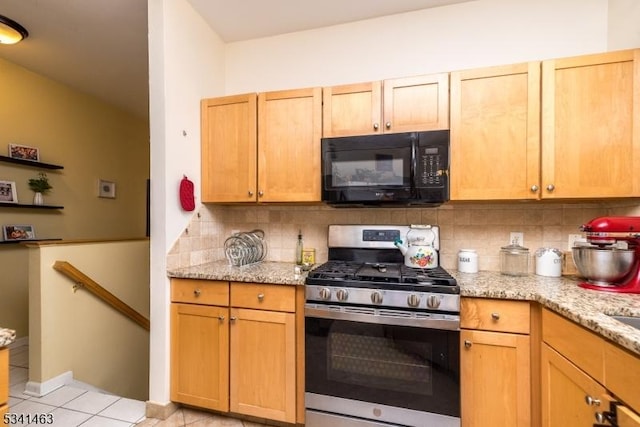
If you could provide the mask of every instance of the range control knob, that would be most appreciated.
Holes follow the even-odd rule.
[[[345,289],[340,289],[336,291],[336,296],[339,301],[346,301],[348,298],[348,291]]]
[[[407,304],[411,307],[418,307],[420,303],[420,296],[415,294],[412,294],[407,297]]]
[[[374,291],[371,295],[371,300],[373,304],[381,304],[383,301],[383,297],[381,293],[377,291]]]
[[[441,297],[436,295],[428,295],[426,303],[428,308],[430,308],[434,309],[439,307],[441,302]]]
[[[320,299],[325,300],[329,300],[331,297],[331,290],[328,288],[323,288],[319,290],[319,295]]]

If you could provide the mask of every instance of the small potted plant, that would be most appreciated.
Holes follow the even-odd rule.
[[[32,178],[28,180],[28,184],[30,189],[35,192],[33,204],[36,205],[43,205],[43,195],[50,191],[52,188],[47,176],[44,172],[40,172],[37,178]]]

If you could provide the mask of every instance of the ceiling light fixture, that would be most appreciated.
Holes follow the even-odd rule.
[[[22,26],[18,23],[4,16],[0,15],[0,44],[13,44],[17,43],[25,38],[29,35],[28,31]]]

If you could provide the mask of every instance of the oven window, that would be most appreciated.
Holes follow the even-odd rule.
[[[306,371],[306,391],[319,394],[370,402],[422,411],[459,417],[459,332],[315,318],[307,317],[305,337]]]
[[[331,153],[324,161],[330,162],[331,175],[328,183],[330,187],[339,188],[352,187],[387,186],[407,186],[410,181],[410,169],[411,153],[409,148],[387,148],[385,149],[355,150],[338,150]]]

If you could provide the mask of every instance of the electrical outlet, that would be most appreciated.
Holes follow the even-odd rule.
[[[521,232],[511,232],[510,235],[510,244],[516,244],[522,246],[524,246],[524,240],[523,233]]]

